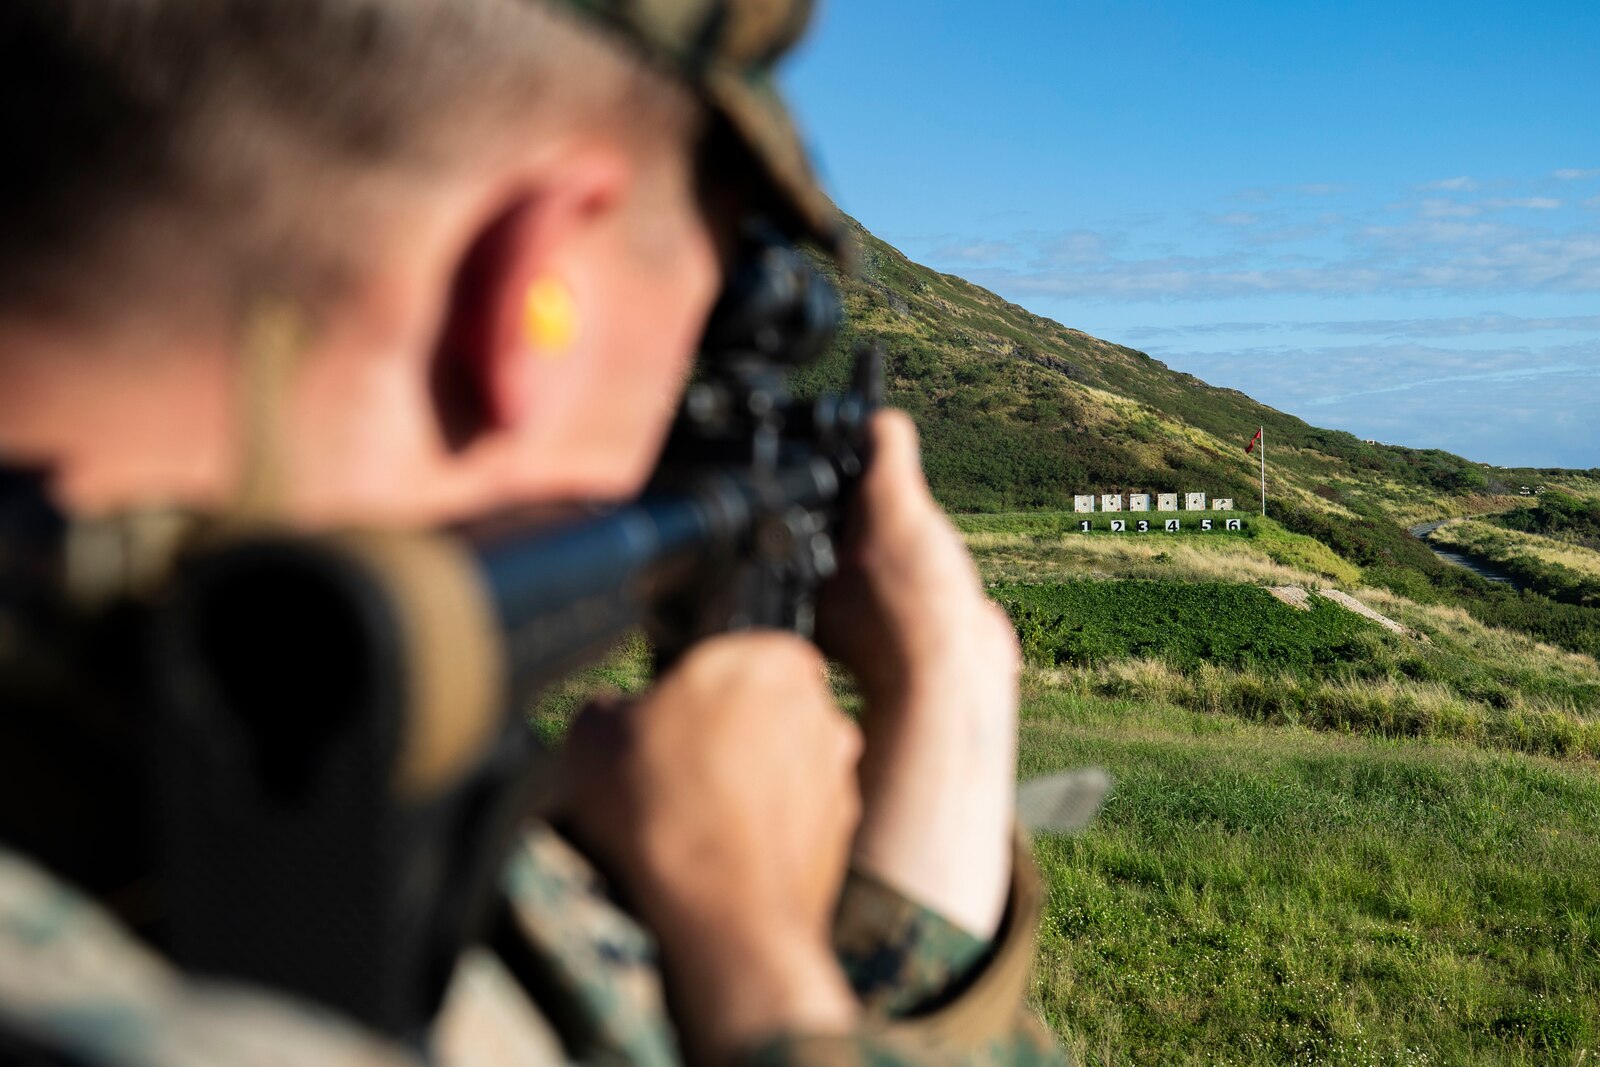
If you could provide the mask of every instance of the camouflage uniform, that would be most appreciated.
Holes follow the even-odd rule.
[[[161,959],[95,904],[17,855],[0,850],[0,1061],[8,1062],[7,1038],[50,1053],[42,1061],[142,1067],[399,1067],[431,1061],[455,1067],[493,1067],[576,1062],[668,1065],[680,1062],[649,935],[611,903],[596,872],[553,832],[532,827],[507,865],[503,886],[528,958],[541,977],[537,1002],[496,954],[475,949],[460,960],[430,1050],[398,1048],[312,1005],[260,990],[186,978]],[[834,934],[839,957],[870,1018],[857,1033],[839,1036],[782,1035],[747,1053],[743,1062],[766,1065],[995,1063],[1060,1063],[1063,1055],[1022,1005],[1040,905],[1039,882],[1020,848],[1006,921],[995,944],[982,943],[870,877],[853,873],[843,895]]]
[[[529,827],[505,869],[502,885],[523,957],[515,968],[487,949],[471,950],[459,962],[429,1049],[401,1048],[313,1005],[273,992],[186,977],[97,905],[25,858],[0,848],[0,1060],[144,1067],[395,1066],[433,1062],[464,1067],[580,1062],[664,1065],[680,1061],[649,934],[612,903],[596,870],[547,827]],[[779,1035],[742,1057],[754,1065],[1060,1063],[1063,1054],[1023,1005],[1042,893],[1026,847],[1018,845],[1009,907],[995,943],[981,942],[867,875],[849,876],[834,928],[838,958],[867,1011],[867,1022],[849,1036]],[[528,0],[559,3],[604,26],[690,85],[739,148],[782,220],[842,260],[848,254],[836,211],[815,182],[799,139],[771,80],[772,63],[804,32],[810,0]]]

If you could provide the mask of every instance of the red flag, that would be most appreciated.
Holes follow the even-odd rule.
[[[1245,450],[1247,454],[1252,453],[1256,445],[1262,439],[1262,429],[1258,428],[1255,434],[1246,446]]]

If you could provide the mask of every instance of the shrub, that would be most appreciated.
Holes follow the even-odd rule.
[[[1195,668],[1203,664],[1261,668],[1307,674],[1325,673],[1364,654],[1375,627],[1364,619],[1321,599],[1308,612],[1290,608],[1256,586],[1158,581],[1099,582],[1076,581],[1050,585],[1001,585],[991,591],[1011,616],[1028,659],[1046,665],[1092,665],[1123,657],[1158,657],[1181,668]]]

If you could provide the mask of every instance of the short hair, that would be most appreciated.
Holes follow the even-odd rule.
[[[0,175],[0,308],[13,300],[76,313],[88,299],[114,300],[119,276],[163,270],[162,262],[137,262],[160,255],[236,295],[271,287],[286,297],[324,291],[348,264],[340,246],[353,235],[327,231],[378,179],[428,179],[474,153],[474,137],[566,122],[609,125],[642,148],[671,137],[687,140],[702,120],[688,89],[600,30],[542,0],[3,0],[0,4],[0,139],[14,151]]]

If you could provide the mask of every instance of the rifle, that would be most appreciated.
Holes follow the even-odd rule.
[[[797,250],[771,234],[752,238],[710,320],[700,361],[649,489],[638,500],[564,519],[502,519],[440,534],[361,533],[314,537],[252,532],[190,551],[148,619],[148,791],[163,917],[153,938],[185,968],[261,981],[318,1000],[403,1039],[419,1039],[433,1018],[462,947],[484,938],[495,887],[515,826],[548,790],[555,764],[540,754],[523,717],[531,694],[602,654],[631,629],[643,627],[664,665],[710,634],[753,627],[781,627],[810,635],[816,590],[833,573],[840,523],[866,458],[867,422],[882,398],[881,357],[872,349],[858,351],[847,391],[802,403],[786,387],[790,372],[828,349],[840,316],[837,296]]]

